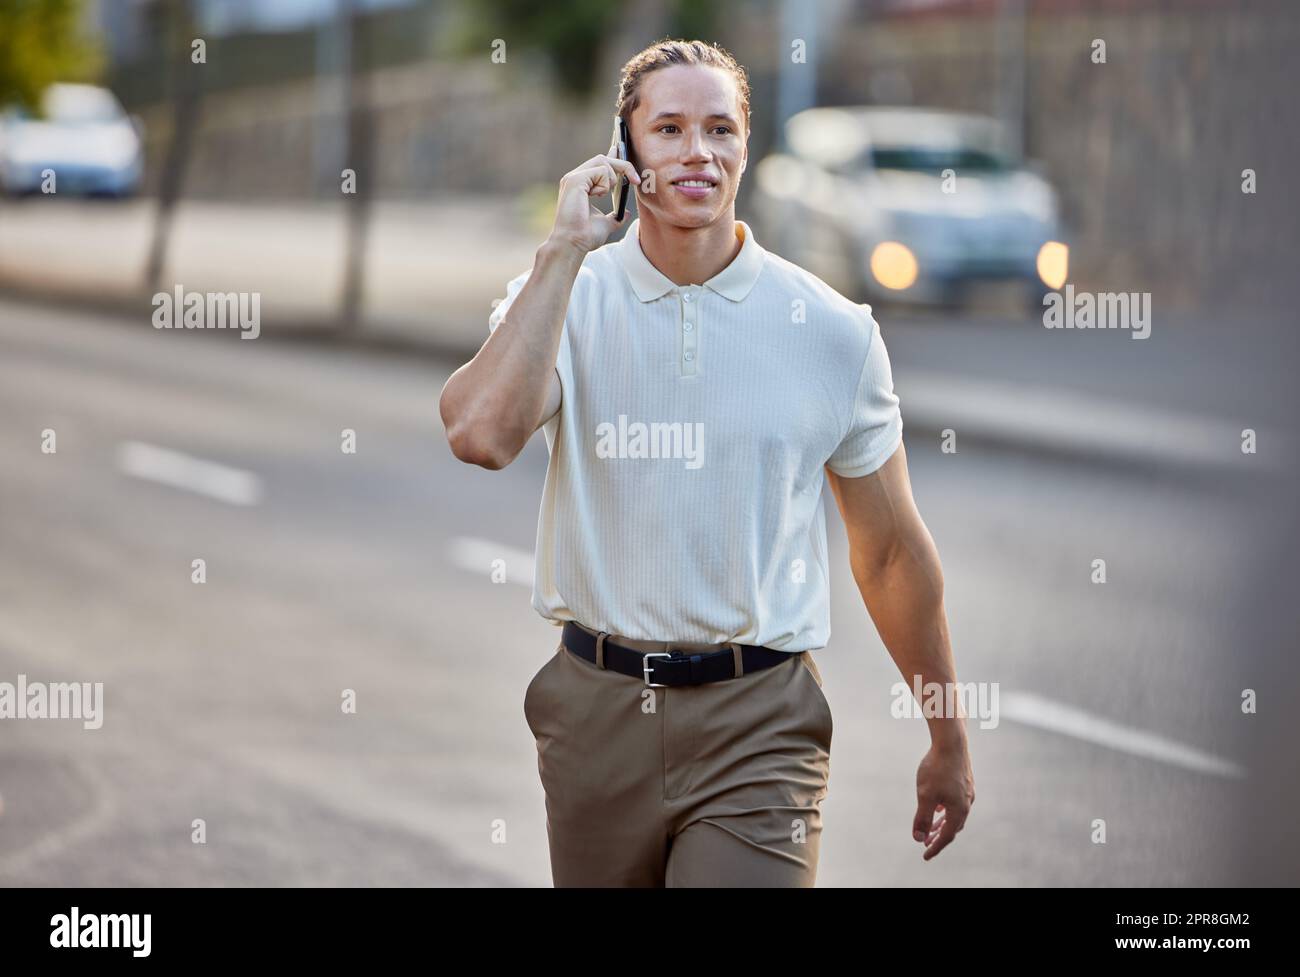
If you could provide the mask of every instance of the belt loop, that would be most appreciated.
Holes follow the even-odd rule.
[[[739,678],[744,674],[743,663],[743,656],[741,646],[735,642],[727,642],[733,651],[734,675],[735,678]]]
[[[596,642],[596,666],[602,669],[606,668],[604,661],[604,643],[608,633],[601,630],[598,634]]]

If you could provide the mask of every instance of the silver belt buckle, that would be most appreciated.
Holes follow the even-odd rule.
[[[672,657],[674,652],[659,652],[657,653],[643,653],[643,674],[646,685],[650,687],[668,687],[661,683],[654,683],[650,681],[650,673],[652,670],[649,660],[652,657]]]

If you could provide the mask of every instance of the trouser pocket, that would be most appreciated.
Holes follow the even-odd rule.
[[[805,651],[799,654],[799,661],[803,670],[812,681],[808,684],[812,686],[810,692],[823,716],[823,722],[826,741],[828,748],[833,731],[833,718],[829,702],[824,693],[822,686],[822,679],[818,668],[810,653]]]
[[[555,652],[541,667],[534,675],[526,688],[524,696],[523,709],[526,721],[534,736],[538,736],[538,728],[537,724],[538,710],[543,703],[544,697],[544,691],[543,686],[545,678],[555,665],[559,657],[564,652],[561,644]]]

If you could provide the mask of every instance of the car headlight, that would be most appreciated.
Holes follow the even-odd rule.
[[[1040,278],[1045,285],[1054,290],[1064,285],[1068,277],[1069,247],[1062,242],[1048,241],[1041,246],[1037,255],[1036,266]]]
[[[875,246],[870,257],[870,268],[873,276],[880,285],[890,290],[903,290],[908,288],[915,282],[918,275],[918,265],[916,257],[911,250],[900,242],[886,241]]]

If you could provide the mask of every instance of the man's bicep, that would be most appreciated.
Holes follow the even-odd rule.
[[[534,430],[539,429],[559,411],[562,401],[562,387],[557,367],[551,371],[547,394],[541,418]]]
[[[904,446],[900,442],[888,460],[872,473],[857,477],[842,476],[827,468],[827,475],[846,529],[852,558],[868,566],[878,566],[888,561],[911,532],[925,531],[913,499]]]

